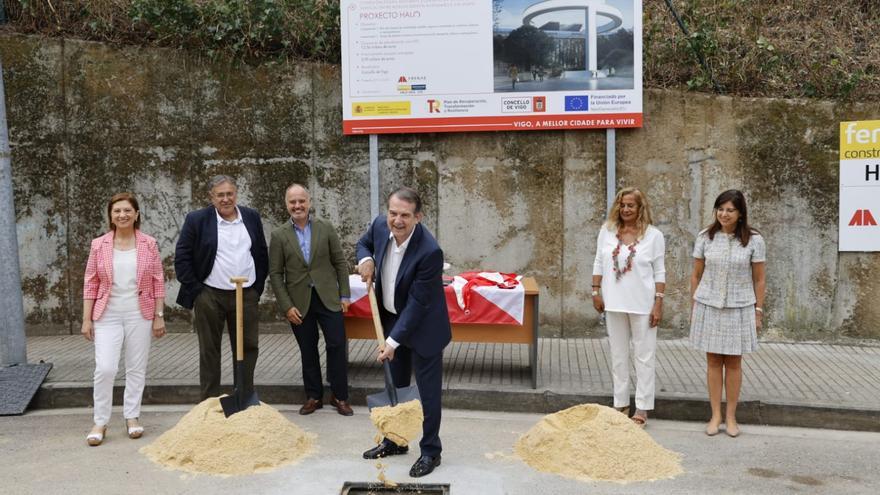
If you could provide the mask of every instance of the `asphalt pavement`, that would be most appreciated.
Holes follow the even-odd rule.
[[[646,429],[659,444],[681,454],[685,473],[673,479],[625,484],[577,481],[535,471],[512,454],[514,442],[543,416],[536,414],[445,410],[441,434],[444,444],[442,465],[433,473],[416,481],[407,475],[417,453],[385,459],[387,477],[398,482],[449,483],[453,495],[618,494],[774,494],[778,493],[873,494],[880,492],[880,471],[876,468],[880,433],[874,433],[744,425],[741,437],[705,436],[701,423],[651,420]],[[14,494],[184,494],[207,493],[242,494],[339,494],[345,481],[376,482],[378,474],[375,461],[362,460],[360,452],[372,446],[374,430],[364,407],[356,407],[354,417],[345,418],[326,408],[306,417],[296,414],[296,407],[279,407],[288,419],[317,436],[317,450],[297,464],[285,466],[268,473],[229,477],[190,474],[158,467],[137,451],[175,424],[191,406],[146,406],[141,417],[147,434],[137,441],[124,436],[120,411],[116,407],[104,445],[89,448],[84,441],[91,424],[90,408],[33,411],[18,417],[0,417],[0,492]]]

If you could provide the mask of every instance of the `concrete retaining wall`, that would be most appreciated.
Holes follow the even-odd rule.
[[[0,46],[6,85],[28,334],[79,332],[82,276],[90,240],[107,228],[102,217],[106,199],[114,192],[131,189],[141,197],[144,231],[158,238],[166,268],[170,324],[187,329],[189,313],[172,304],[178,290],[173,271],[173,248],[185,212],[208,203],[204,185],[210,175],[223,172],[240,178],[240,201],[262,211],[267,231],[285,219],[282,194],[288,181],[303,181],[311,187],[317,214],[336,224],[353,264],[355,241],[369,221],[368,138],[341,136],[339,67],[307,63],[266,64],[258,67],[229,63],[213,63],[182,51],[110,46],[88,42],[1,35]],[[842,105],[829,102],[734,98],[652,90],[645,92],[645,128],[617,131],[618,183],[643,188],[652,202],[656,223],[667,237],[667,294],[662,336],[687,335],[688,285],[694,236],[710,219],[712,202],[721,190],[741,187],[750,199],[750,220],[767,236],[768,248],[766,319],[770,337],[803,339],[880,338],[880,308],[873,302],[880,286],[880,255],[837,253],[838,163],[838,121],[877,118],[878,104]],[[541,321],[543,334],[566,336],[602,335],[588,295],[596,233],[604,217],[605,131],[413,135],[379,137],[382,194],[406,183],[424,192],[427,225],[437,235],[454,272],[480,268],[535,275],[541,287]],[[278,321],[270,288],[263,298],[264,321]]]

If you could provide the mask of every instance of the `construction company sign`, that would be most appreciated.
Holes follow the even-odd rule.
[[[880,120],[865,121],[841,122],[840,127],[840,180],[839,223],[839,251],[880,251],[880,226],[877,221],[880,217]]]

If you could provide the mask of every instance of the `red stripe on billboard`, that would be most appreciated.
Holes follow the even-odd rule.
[[[371,119],[343,120],[343,131],[345,135],[438,132],[516,131],[615,128],[642,128],[642,113],[616,113],[614,114],[562,114],[554,115],[464,117]]]

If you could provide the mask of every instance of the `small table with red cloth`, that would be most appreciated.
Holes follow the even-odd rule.
[[[539,288],[533,277],[524,277],[521,281],[524,301],[522,306],[521,323],[516,320],[520,319],[503,313],[502,309],[492,306],[491,297],[483,297],[479,295],[494,291],[508,291],[512,290],[493,287],[481,287],[471,298],[468,312],[463,311],[458,305],[455,294],[451,286],[444,287],[451,322],[452,340],[458,342],[527,344],[529,348],[529,364],[532,388],[537,389],[537,352],[539,301]],[[352,304],[345,316],[345,330],[348,339],[362,339],[375,340],[376,336],[366,295],[366,286],[357,275],[351,275]]]

